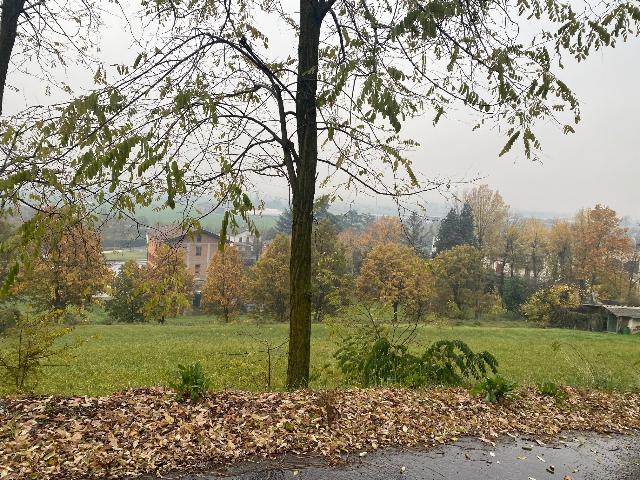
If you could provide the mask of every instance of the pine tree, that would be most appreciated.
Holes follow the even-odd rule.
[[[460,212],[456,207],[451,208],[447,215],[441,222],[435,246],[437,254],[460,245],[474,245],[475,241],[474,230],[474,217],[470,205],[466,202]]]
[[[405,243],[412,247],[418,256],[422,258],[429,258],[431,246],[430,241],[431,236],[425,227],[424,219],[419,216],[417,212],[413,211],[410,215],[404,222]]]
[[[459,217],[456,208],[451,208],[444,219],[440,223],[439,229],[435,245],[436,252],[440,253],[451,248],[457,244],[457,232],[459,221]]]
[[[474,228],[474,219],[472,209],[469,203],[465,202],[458,218],[458,241],[457,245],[475,245]]]

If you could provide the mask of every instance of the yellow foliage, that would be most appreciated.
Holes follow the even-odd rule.
[[[207,270],[207,277],[202,290],[202,304],[206,310],[221,312],[226,322],[237,313],[246,294],[246,281],[243,261],[236,247],[228,246],[223,251],[217,250],[212,257]]]

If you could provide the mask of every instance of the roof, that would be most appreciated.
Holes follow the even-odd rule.
[[[603,305],[604,308],[617,317],[627,317],[635,319],[640,319],[640,307],[621,306]]]
[[[199,233],[208,235],[213,237],[214,239],[219,240],[219,235],[204,229],[197,230],[191,229],[185,231],[182,225],[178,224],[171,224],[167,225],[159,225],[150,229],[147,233],[147,237],[150,239],[157,239],[167,243],[172,242],[180,242],[186,240],[190,240],[190,235],[194,235]]]

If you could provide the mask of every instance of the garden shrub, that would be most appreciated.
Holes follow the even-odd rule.
[[[178,365],[178,373],[177,371],[178,380],[173,386],[177,394],[176,399],[179,401],[190,400],[196,402],[206,393],[209,384],[202,367],[200,363],[197,362],[189,365]]]
[[[68,353],[76,345],[72,343],[66,343],[59,346],[55,345],[58,339],[69,333],[71,329],[62,325],[64,318],[64,310],[57,310],[41,313],[34,313],[29,310],[23,312],[15,311],[14,324],[10,326],[0,334],[0,365],[1,379],[17,392],[23,392],[31,389],[35,386],[45,367],[63,367]]]
[[[460,385],[471,379],[478,379],[490,372],[497,373],[497,359],[487,351],[475,353],[461,340],[441,340],[434,343],[420,356],[412,355],[405,344],[394,344],[386,337],[380,337],[371,342],[355,337],[349,337],[335,355],[339,367],[347,380],[367,387],[385,384],[398,384],[413,388],[429,385]]]
[[[517,384],[508,380],[500,375],[496,375],[493,377],[488,377],[474,387],[471,392],[476,395],[482,395],[487,403],[496,403],[504,399],[512,398],[514,395],[514,391],[517,386]]]

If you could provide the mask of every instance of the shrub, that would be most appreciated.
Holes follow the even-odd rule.
[[[514,277],[504,279],[504,284],[502,288],[502,299],[506,309],[512,312],[519,312],[522,305],[526,302],[533,292],[533,288],[530,281],[523,278]]]
[[[497,373],[497,359],[487,351],[475,353],[461,340],[441,340],[434,343],[419,357],[408,352],[407,346],[403,344],[393,344],[387,337],[381,337],[372,342],[355,337],[349,337],[335,355],[340,369],[348,380],[366,386],[385,384],[399,384],[413,388],[429,385],[459,385],[472,378],[479,379],[489,371]]]
[[[472,393],[476,395],[483,395],[486,402],[495,403],[505,399],[512,398],[514,395],[514,391],[517,386],[517,384],[506,379],[498,374],[493,377],[488,377],[478,384],[472,389]]]
[[[577,307],[580,302],[578,292],[572,287],[568,285],[561,284],[546,288],[538,289],[521,308],[523,315],[530,320],[547,323],[550,322],[554,313],[559,311]]]
[[[71,329],[62,325],[64,310],[56,310],[49,312],[35,314],[31,311],[16,312],[15,323],[0,334],[2,340],[0,352],[0,371],[5,372],[1,379],[11,385],[16,392],[24,392],[35,386],[44,367],[65,366],[59,362],[64,359],[75,344],[67,343],[58,347],[54,345],[59,338],[69,333]]]
[[[199,400],[206,392],[208,388],[208,381],[204,373],[201,363],[197,362],[189,365],[178,365],[178,373],[177,371],[178,380],[173,386],[177,394],[176,399],[179,401],[183,401],[188,399],[195,402]]]

